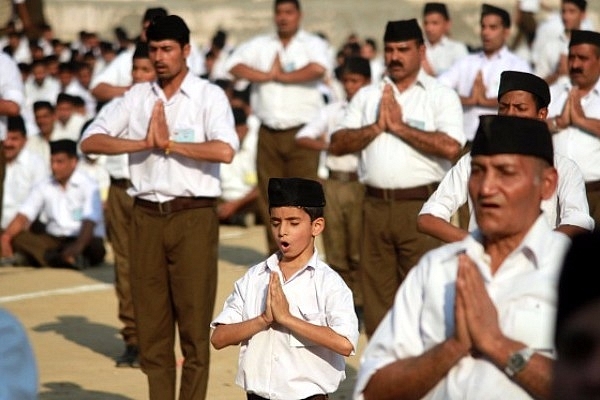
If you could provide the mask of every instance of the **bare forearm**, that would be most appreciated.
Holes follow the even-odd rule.
[[[187,143],[171,141],[169,145],[169,154],[177,153],[193,159],[212,162],[230,163],[236,153],[230,145],[222,141],[216,140],[206,142],[200,143]]]
[[[321,139],[314,139],[306,137],[304,138],[296,139],[296,142],[300,148],[301,147],[306,148],[314,150],[327,150],[328,146],[328,143]]]
[[[348,357],[354,349],[352,345],[348,339],[340,335],[328,326],[320,326],[312,324],[291,315],[280,323],[294,333],[307,339],[318,345],[325,347],[337,353]]]
[[[363,393],[365,400],[392,400],[401,398],[405,400],[412,399],[420,399],[436,385],[460,359],[468,353],[454,341],[448,340],[437,345],[421,355],[416,357],[401,359],[385,366],[379,370],[372,376]]]
[[[93,237],[95,224],[93,221],[87,220],[83,220],[81,228],[79,234],[76,240],[73,244],[75,252],[78,254],[82,253],[85,248],[91,241]]]
[[[129,86],[116,86],[105,83],[100,83],[94,87],[91,92],[94,97],[99,101],[108,101],[112,99],[123,95],[129,88]]]
[[[336,132],[332,135],[329,150],[330,153],[337,156],[356,152],[360,151],[370,144],[382,131],[376,123],[355,129],[342,129]]]
[[[18,104],[14,102],[13,101],[0,99],[0,115],[4,116],[15,117],[13,116],[18,116],[20,112],[20,108]]]
[[[236,64],[229,72],[237,78],[240,79],[245,79],[251,82],[257,83],[261,83],[266,82],[270,80],[269,72],[261,71],[250,67],[244,64]]]
[[[460,143],[445,133],[437,131],[433,132],[425,132],[403,123],[394,129],[392,133],[405,141],[413,147],[421,152],[429,154],[450,160],[455,160],[461,152],[461,147]]]
[[[318,64],[311,63],[306,66],[297,70],[292,71],[288,72],[282,72],[276,75],[274,79],[278,82],[285,83],[303,83],[318,80],[323,78],[325,73],[325,68]]]
[[[87,154],[89,153],[94,154],[106,154],[111,155],[135,152],[152,149],[145,140],[134,140],[114,137],[104,134],[93,134],[84,140],[83,140],[80,145],[82,151]]]
[[[418,216],[417,221],[417,228],[420,232],[428,234],[447,243],[459,241],[468,235],[468,232],[440,218],[430,214],[423,214]]]
[[[574,117],[572,122],[574,126],[595,136],[600,138],[600,119],[581,117],[578,118]]]
[[[262,315],[239,323],[223,324],[218,325],[214,330],[211,336],[211,343],[215,349],[221,349],[227,346],[233,345],[237,345],[243,341],[249,339],[257,333],[264,330],[269,326]]]

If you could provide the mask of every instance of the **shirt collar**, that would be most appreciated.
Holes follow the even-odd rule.
[[[269,273],[275,271],[280,272],[279,262],[280,252],[278,251],[269,256],[264,264],[264,272]],[[323,268],[323,263],[320,259],[318,251],[316,247],[314,247],[313,254],[305,265],[301,270],[308,269],[315,271]]]

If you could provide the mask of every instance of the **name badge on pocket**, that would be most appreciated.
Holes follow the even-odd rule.
[[[176,129],[173,135],[173,139],[175,142],[186,143],[194,142],[195,140],[195,134],[194,129],[190,128],[179,128],[177,129]]]

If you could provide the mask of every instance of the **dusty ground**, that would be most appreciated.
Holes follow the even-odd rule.
[[[0,306],[14,313],[21,321],[27,330],[37,358],[40,377],[40,399],[81,400],[141,400],[147,398],[147,387],[145,375],[138,369],[115,368],[114,360],[123,350],[123,344],[119,335],[120,323],[117,318],[117,307],[113,284],[114,276],[112,265],[108,263],[103,266],[79,272],[72,270],[0,267]],[[221,242],[219,268],[219,285],[217,295],[217,311],[219,311],[235,280],[243,274],[248,266],[262,259],[265,247],[262,226],[247,228],[224,226],[221,230]],[[237,363],[238,347],[232,347],[212,353],[208,399],[213,400],[245,399],[244,392],[234,384]],[[350,399],[360,353],[367,340],[362,334],[358,355],[348,358],[347,373],[348,377],[336,394],[330,397],[335,400]]]

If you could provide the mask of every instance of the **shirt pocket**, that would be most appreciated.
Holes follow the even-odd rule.
[[[553,337],[555,314],[555,308],[539,299],[527,298],[519,301],[514,308],[514,317],[510,336],[515,339],[523,342],[538,352],[544,352],[551,356],[554,352]]]
[[[314,325],[321,326],[327,326],[326,313],[316,310],[312,310],[305,312],[299,307],[300,318],[301,318],[305,321]],[[289,343],[291,347],[310,347],[315,345],[312,341],[308,339],[290,332],[289,337]]]

